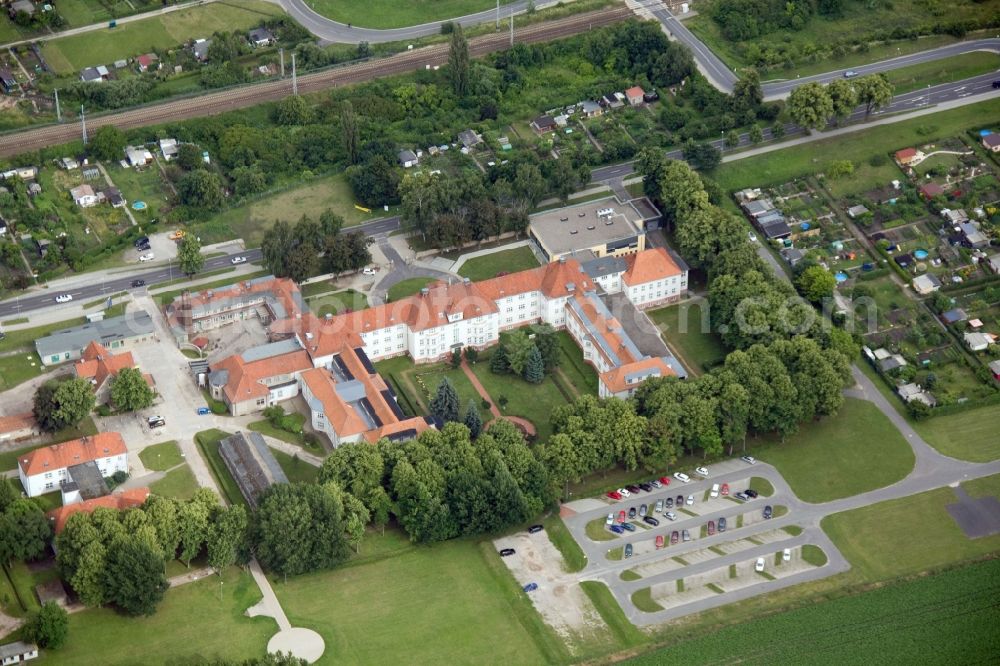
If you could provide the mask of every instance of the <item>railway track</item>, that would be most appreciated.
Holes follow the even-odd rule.
[[[284,79],[152,105],[120,112],[88,117],[87,124],[90,131],[109,124],[128,129],[217,114],[281,99],[291,94],[291,80]],[[379,59],[299,76],[298,87],[300,94],[313,92],[441,65],[447,61],[448,44],[437,44]],[[515,43],[533,43],[566,37],[621,21],[633,15],[628,8],[621,6],[527,26],[514,33]],[[76,139],[80,134],[80,127],[75,123],[40,127],[0,136],[0,157],[7,157]],[[471,56],[480,56],[503,49],[510,44],[509,33],[502,32],[470,39],[469,48]]]

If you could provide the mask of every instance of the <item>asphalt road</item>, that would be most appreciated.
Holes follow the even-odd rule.
[[[56,295],[67,293],[73,295],[73,302],[64,304],[68,307],[79,305],[80,301],[95,300],[103,296],[133,289],[131,285],[134,280],[141,279],[146,282],[144,289],[156,284],[183,277],[182,273],[171,263],[150,269],[136,268],[134,272],[128,273],[123,272],[122,276],[71,288],[62,291],[54,289],[44,293],[25,296],[0,303],[0,317],[19,317],[35,310],[54,307]],[[238,256],[246,257],[249,262],[259,261],[262,255],[259,249],[253,249],[243,252],[206,259],[202,273],[232,265],[232,258]]]

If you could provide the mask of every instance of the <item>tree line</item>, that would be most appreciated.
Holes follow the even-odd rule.
[[[888,105],[892,100],[894,89],[885,72],[852,79],[843,78],[835,79],[825,85],[818,83],[807,83],[793,89],[788,99],[787,106],[789,114],[793,121],[807,130],[825,128],[830,121],[839,124],[850,116],[859,105],[864,105],[866,117],[875,111]]]
[[[266,232],[261,245],[264,266],[277,277],[289,277],[298,283],[318,273],[339,273],[359,270],[373,261],[369,249],[372,240],[360,232],[342,233],[344,220],[327,208],[316,220],[304,215],[294,226],[279,220]]]

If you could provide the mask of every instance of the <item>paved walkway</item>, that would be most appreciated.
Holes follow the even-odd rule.
[[[490,403],[490,412],[495,418],[508,420],[520,427],[526,436],[533,437],[537,435],[537,430],[534,424],[527,419],[520,417],[503,414],[497,406],[492,398],[479,379],[471,369],[465,359],[463,358],[460,366],[463,372],[476,390],[483,399]]]
[[[250,571],[262,592],[263,596],[259,603],[246,610],[246,615],[250,617],[267,616],[275,619],[281,631],[291,630],[292,626],[286,616],[270,584],[256,559],[251,559],[249,566]]]

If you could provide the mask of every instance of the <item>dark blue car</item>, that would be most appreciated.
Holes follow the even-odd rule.
[[[525,592],[530,592],[536,590],[537,590],[538,586],[536,583],[532,582],[524,586],[524,588],[523,588]]]
[[[207,415],[211,413],[211,412],[210,408],[202,406],[204,407],[198,407],[197,414],[200,415]]]
[[[611,531],[617,534],[623,534],[624,530],[622,526],[620,525],[614,525],[614,524],[609,527]]]

